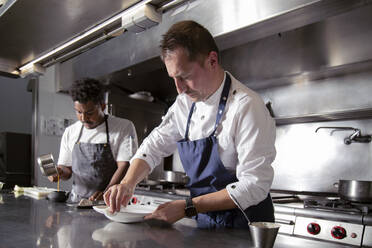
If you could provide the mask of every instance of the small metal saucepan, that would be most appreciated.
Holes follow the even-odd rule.
[[[339,180],[339,182],[334,184],[338,189],[338,193],[341,199],[347,200],[355,202],[361,202],[363,203],[372,202],[372,181],[368,181],[348,180]]]
[[[54,163],[54,159],[52,154],[45,154],[47,155],[43,155],[37,158],[37,161],[40,167],[40,169],[43,175],[45,176],[49,176],[54,175],[58,173],[56,166]]]
[[[185,173],[172,171],[164,171],[162,177],[157,180],[162,183],[169,183],[183,185],[187,184],[189,182],[189,178]]]

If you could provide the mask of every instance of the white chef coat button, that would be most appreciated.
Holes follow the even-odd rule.
[[[236,185],[231,185],[231,188],[234,189],[236,188]]]
[[[201,117],[201,119],[202,121],[205,117],[203,114]]]
[[[224,96],[223,99],[225,102],[227,98]]]
[[[144,154],[141,156],[145,157],[148,155]]]
[[[233,93],[234,96],[236,94],[236,90],[234,90]]]

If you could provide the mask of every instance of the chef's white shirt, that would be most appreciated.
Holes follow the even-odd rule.
[[[136,151],[138,146],[137,135],[133,123],[129,120],[112,116],[109,115],[107,120],[109,132],[109,140],[111,148],[115,161],[129,161]],[[58,165],[72,166],[72,151],[74,146],[77,141],[82,125],[81,121],[78,121],[66,128],[62,137],[58,162]],[[84,127],[80,142],[97,144],[99,143],[107,143],[106,128],[105,121],[98,126],[92,129],[88,129]]]
[[[276,135],[275,123],[259,95],[245,86],[230,75],[232,80],[227,103],[223,116],[216,132],[220,157],[226,169],[232,173],[236,173],[239,182],[230,183],[226,188],[233,201],[238,203],[244,209],[257,204],[266,198],[272,183],[274,173],[271,164],[275,158],[276,152],[274,144]],[[143,142],[132,160],[138,158],[145,160],[153,170],[159,164],[161,158],[172,154],[177,147],[177,141],[184,138],[187,121],[192,102],[186,94],[180,94],[168,111],[161,124],[151,132]],[[189,129],[189,140],[195,140],[207,137],[213,132],[220,99],[224,84],[223,82],[219,89],[205,101],[196,102]]]

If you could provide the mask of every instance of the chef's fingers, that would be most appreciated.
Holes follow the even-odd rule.
[[[116,197],[116,211],[120,211],[121,206],[122,204],[125,208],[126,207],[125,200],[127,197],[127,192],[126,188],[122,185],[118,185],[118,191]]]
[[[151,219],[152,215],[152,213],[149,214],[145,216],[144,217],[145,221],[147,219]]]
[[[48,176],[49,181],[54,182],[58,181],[57,180],[57,176],[55,175],[51,175],[53,176]]]
[[[110,189],[112,188],[110,188],[105,192],[104,196],[104,200],[106,205],[110,207],[110,197],[111,193]]]
[[[101,192],[98,192],[94,200],[99,201],[99,200],[103,200],[103,194],[105,193]]]
[[[53,176],[48,176],[48,180],[52,182],[54,182],[54,180]]]
[[[63,169],[62,168],[58,166],[57,168],[57,172],[61,177],[63,174]]]
[[[117,207],[116,206],[116,202],[117,192],[118,194],[117,189],[117,185],[115,185],[110,188],[110,190],[111,192],[109,200],[110,211],[111,213],[115,212]]]
[[[94,194],[89,197],[89,200],[92,201],[98,200],[102,199],[102,194],[104,193],[100,191],[96,191]]]

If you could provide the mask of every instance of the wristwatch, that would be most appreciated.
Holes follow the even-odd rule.
[[[188,217],[196,216],[197,215],[197,211],[194,205],[193,204],[192,199],[191,197],[187,197],[186,200],[185,215]]]

